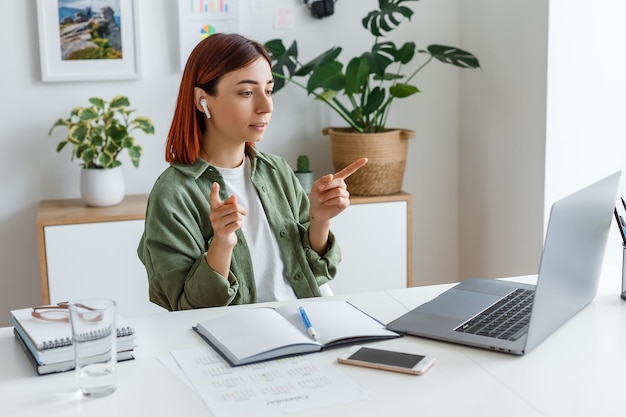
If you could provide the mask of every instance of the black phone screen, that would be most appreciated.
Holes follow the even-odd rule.
[[[425,356],[401,352],[397,352],[363,347],[349,357],[349,359],[373,363],[405,368],[412,368],[420,362]]]

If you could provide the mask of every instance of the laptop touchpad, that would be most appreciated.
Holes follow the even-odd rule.
[[[452,289],[431,301],[424,304],[417,308],[419,312],[453,318],[461,320],[466,320],[498,301],[503,296],[497,295],[466,291],[457,289]]]

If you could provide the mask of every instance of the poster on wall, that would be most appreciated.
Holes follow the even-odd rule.
[[[136,7],[133,0],[37,0],[37,9],[40,53],[42,77],[43,82],[64,81],[116,80],[138,78],[139,74]]]
[[[179,14],[180,68],[183,72],[188,57],[195,46],[203,39],[215,33],[236,33],[239,29],[239,19],[238,0],[179,0]]]

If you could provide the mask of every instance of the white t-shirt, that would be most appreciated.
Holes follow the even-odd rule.
[[[258,194],[251,181],[251,164],[248,157],[244,157],[244,162],[239,167],[231,169],[217,167],[223,177],[227,187],[228,193],[237,197],[238,204],[245,208],[248,212],[243,221],[242,231],[246,239],[252,261],[257,291],[257,302],[284,300],[291,300],[297,298],[284,273],[284,268],[275,234],[270,227]]]

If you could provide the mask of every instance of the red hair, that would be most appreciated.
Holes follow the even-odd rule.
[[[264,58],[271,65],[271,60],[265,48],[259,43],[237,34],[231,34],[217,33],[199,42],[188,58],[181,80],[175,111],[167,139],[165,160],[170,163],[176,162],[186,164],[192,164],[197,160],[204,135],[206,119],[203,113],[197,110],[194,101],[194,88],[199,87],[212,96],[217,95],[217,86],[222,76],[228,73],[246,66],[259,58]]]

